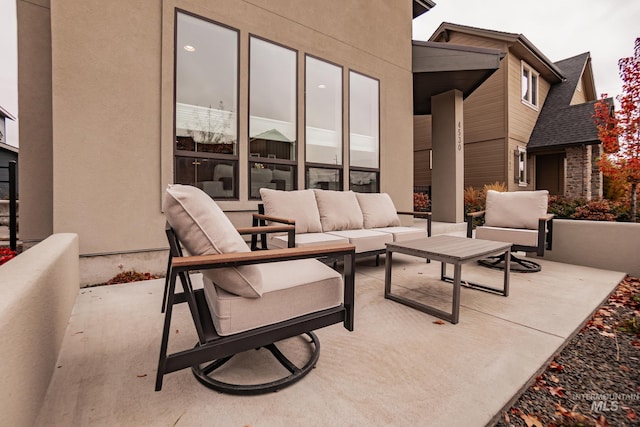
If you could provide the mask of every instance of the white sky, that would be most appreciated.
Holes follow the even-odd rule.
[[[413,39],[426,41],[443,21],[498,31],[521,33],[552,61],[559,61],[589,51],[591,55],[597,94],[607,93],[614,97],[621,92],[621,81],[618,75],[617,59],[632,55],[635,38],[640,37],[640,0],[539,0],[535,1],[513,0],[436,0],[436,7],[415,20],[413,26]],[[0,0],[0,104],[14,116],[18,116],[17,83],[17,61],[15,0]],[[18,128],[15,122],[7,120],[7,143],[18,146]]]
[[[633,56],[634,40],[640,36],[640,0],[539,0],[535,1],[513,0],[434,0],[437,6],[413,21],[413,39],[426,41],[443,21],[491,30],[522,34],[542,53],[553,62],[560,61],[590,51],[596,89],[598,97],[603,93],[615,98],[621,91],[622,84],[618,74],[618,58]]]

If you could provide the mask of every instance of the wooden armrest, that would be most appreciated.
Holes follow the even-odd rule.
[[[554,214],[553,213],[549,213],[544,216],[539,218],[540,221],[545,221],[545,222],[550,220],[554,218]]]
[[[295,220],[271,216],[263,214],[258,213],[254,213],[252,218],[282,223],[286,224],[295,225]]]
[[[418,217],[431,217],[432,213],[430,212],[409,211],[408,211],[398,211],[397,214],[402,215],[410,215]]]
[[[259,234],[281,232],[287,232],[295,230],[295,225],[273,225],[271,226],[259,226],[245,227],[237,228],[238,234],[253,234],[251,235]]]
[[[355,245],[351,244],[335,244],[331,245],[323,245],[303,247],[268,250],[261,251],[206,255],[200,256],[176,257],[172,258],[172,268],[195,269],[202,269],[220,267],[231,265],[241,265],[297,259],[321,257],[329,255],[334,255],[345,254],[343,255],[355,254]]]
[[[467,218],[476,218],[485,215],[486,211],[482,210],[484,211],[480,211],[467,213]]]

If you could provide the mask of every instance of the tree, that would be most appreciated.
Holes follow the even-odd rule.
[[[630,210],[631,221],[635,222],[637,218],[637,195],[640,182],[640,38],[636,38],[634,49],[634,56],[622,58],[618,61],[619,73],[623,83],[622,92],[617,98],[621,108],[615,112],[610,98],[604,93],[601,99],[596,102],[594,108],[594,117],[598,130],[598,136],[603,145],[604,153],[599,162],[600,170],[607,176],[613,180],[623,182],[628,186],[630,193]]]

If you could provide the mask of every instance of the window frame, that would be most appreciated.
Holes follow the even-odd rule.
[[[517,180],[518,182],[518,186],[522,187],[526,187],[528,185],[527,180],[527,151],[525,147],[519,146],[517,148],[518,168],[517,166],[518,174]]]
[[[520,87],[522,103],[538,111],[539,99],[539,86],[540,74],[528,64],[524,61],[521,61],[521,70],[520,75],[521,83]],[[526,71],[527,77],[527,92],[523,95],[522,90],[524,84],[523,80]]]
[[[172,162],[173,166],[172,177],[174,184],[176,181],[178,159],[191,158],[195,164],[202,160],[208,161],[210,159],[218,161],[223,164],[231,164],[233,167],[233,194],[228,197],[221,196],[216,198],[224,200],[239,200],[239,155],[241,148],[240,140],[239,136],[240,132],[240,80],[241,34],[240,30],[236,28],[183,9],[174,8],[174,37],[173,68],[173,99]],[[235,97],[236,101],[235,122],[235,132],[236,138],[234,146],[234,154],[227,154],[182,150],[178,148],[177,123],[178,83],[178,18],[180,14],[232,31],[236,33],[236,60],[235,64],[236,72]],[[195,186],[197,186],[197,169],[195,175]]]
[[[248,160],[247,179],[248,201],[260,200],[260,197],[252,197],[251,169],[258,163],[268,167],[276,168],[278,165],[292,167],[293,175],[292,189],[298,189],[298,162],[299,155],[298,151],[300,139],[299,130],[299,90],[298,86],[299,76],[299,50],[249,32],[248,39],[248,54],[247,77],[247,144]],[[295,138],[293,151],[295,155],[295,160],[271,158],[272,157],[251,156],[251,81],[252,71],[251,64],[252,38],[291,51],[295,56],[294,62],[295,66],[294,75],[295,81],[293,82],[295,111],[293,115],[295,122],[293,127],[295,130]]]

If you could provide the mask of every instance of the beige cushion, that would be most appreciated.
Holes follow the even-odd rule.
[[[359,229],[357,230],[350,230],[334,231],[327,233],[340,237],[348,239],[350,243],[356,245],[356,253],[360,253],[374,251],[385,250],[386,246],[385,243],[393,243],[393,235],[390,233],[375,231],[368,229]]]
[[[377,231],[386,233],[390,233],[393,237],[393,242],[401,242],[405,241],[418,239],[423,238],[427,238],[427,230],[423,228],[417,227],[408,227],[399,226],[395,227],[374,228],[370,230]]]
[[[362,213],[356,195],[353,191],[342,191],[322,190],[314,189],[323,232],[342,230],[362,229],[363,225],[363,220]]]
[[[263,296],[259,299],[249,299],[230,294],[212,284],[206,277],[203,279],[205,296],[210,309],[216,330],[220,336],[229,335],[272,324],[303,315],[338,306],[343,302],[343,282],[340,274],[318,260],[296,260],[263,264],[259,264],[263,281]]]
[[[263,202],[266,215],[295,220],[295,229],[296,233],[322,232],[322,227],[315,197],[313,190],[307,190],[285,191],[260,188],[260,194]]]
[[[390,196],[385,193],[356,193],[357,200],[361,209],[363,217],[363,225],[365,229],[374,228],[396,226],[400,226],[400,221],[394,204]]]
[[[505,228],[481,226],[476,228],[476,233],[475,237],[478,239],[505,242],[525,246],[537,247],[538,243],[538,230],[523,229]]]
[[[488,190],[486,198],[486,204],[485,225],[494,227],[530,229],[534,230],[538,228],[538,220],[546,215],[548,206],[548,190],[530,191],[508,192],[499,192],[492,190]]]
[[[317,245],[338,244],[348,244],[349,240],[346,238],[333,235],[326,233],[306,233],[302,234],[297,234],[295,237],[296,247],[304,247]],[[288,235],[280,235],[271,233],[268,238],[268,245],[269,249],[276,248],[288,248]]]
[[[168,185],[163,202],[163,208],[167,221],[174,230],[180,241],[191,255],[206,255],[224,253],[237,253],[250,251],[244,240],[224,213],[208,195],[198,188],[187,185]],[[259,269],[255,266],[239,266],[241,267],[212,269],[203,271],[204,275],[219,286],[232,293],[246,297],[259,298],[262,293],[262,283]]]

